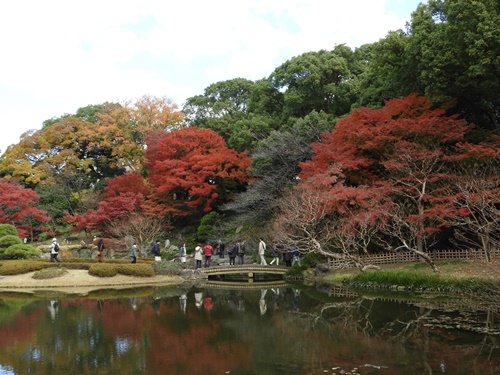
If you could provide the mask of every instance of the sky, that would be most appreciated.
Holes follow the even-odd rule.
[[[22,0],[0,2],[0,150],[2,154],[9,145],[18,143],[23,132],[41,129],[44,120],[76,113],[77,109],[88,105],[135,100],[145,95],[169,98],[181,108],[187,98],[203,94],[205,88],[214,83],[235,78],[256,80],[267,77],[279,66],[291,58],[310,51],[331,50],[337,45],[344,44],[354,49],[366,43],[373,43],[386,36],[390,30],[404,29],[421,0],[189,0],[175,1],[147,0],[136,1],[124,0]]]

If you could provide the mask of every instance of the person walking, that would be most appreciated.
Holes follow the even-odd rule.
[[[129,255],[132,259],[132,262],[130,263],[136,263],[137,261],[137,243],[134,242],[129,253]]]
[[[161,261],[160,243],[160,242],[158,239],[153,246],[152,248],[152,252],[155,258],[155,261]]]
[[[275,263],[276,263],[276,266],[279,266],[279,251],[276,243],[273,243],[272,248],[271,255],[273,258],[273,259],[269,264],[271,265]]]
[[[265,259],[266,244],[262,238],[260,238],[259,244],[259,248],[258,252],[260,257],[261,262],[260,265],[267,266],[267,263]]]
[[[50,262],[55,262],[53,261],[61,262],[61,261],[58,257],[59,252],[60,248],[59,243],[58,243],[56,238],[53,238],[52,241],[51,245],[49,246],[50,254]]]
[[[98,262],[102,263],[104,259],[104,253],[105,247],[104,242],[102,238],[100,238],[97,244],[97,254]]]
[[[244,258],[245,252],[244,243],[242,243],[239,239],[238,242],[236,244],[236,251],[238,258],[238,263],[239,265],[243,265],[244,263]]]
[[[228,251],[229,261],[229,265],[235,265],[236,251],[236,245],[233,241],[230,245],[229,243]]]
[[[180,248],[179,253],[179,254],[181,265],[185,266],[186,262],[186,257],[187,253],[186,249],[186,245],[184,242]]]
[[[213,253],[213,249],[212,245],[209,244],[211,243],[206,243],[204,247],[203,248],[203,252],[205,256],[205,262],[204,266],[205,268],[209,268],[211,263],[211,258]]]
[[[300,259],[300,252],[298,247],[296,243],[293,243],[291,251],[292,251],[293,259],[291,267],[292,266],[293,267],[297,262],[299,266],[301,266]]]
[[[195,257],[194,255],[195,263],[196,263],[195,268],[197,269],[201,268],[203,256],[203,250],[200,243],[199,242],[195,248]]]

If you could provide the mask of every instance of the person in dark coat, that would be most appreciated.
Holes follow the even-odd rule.
[[[224,258],[225,245],[220,238],[217,247],[218,245],[218,250],[219,258]]]
[[[235,265],[236,251],[236,245],[234,242],[229,245],[228,252],[229,260],[229,264],[234,266]]]
[[[152,248],[152,252],[155,257],[155,261],[161,261],[160,245],[160,241],[158,239],[153,246]]]
[[[243,265],[244,263],[244,259],[245,251],[244,244],[240,241],[239,240],[236,244],[236,251],[238,258],[238,263],[239,265]]]
[[[104,253],[105,247],[104,242],[102,238],[100,238],[97,244],[97,256],[98,262],[103,262],[104,258]]]
[[[292,252],[288,248],[284,254],[284,258],[286,267],[291,267],[292,265]]]
[[[279,251],[276,243],[273,243],[272,248],[271,255],[273,258],[273,259],[269,264],[271,265],[275,263],[276,263],[277,266],[279,266]]]

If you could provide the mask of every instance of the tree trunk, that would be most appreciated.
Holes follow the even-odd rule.
[[[437,267],[431,257],[426,253],[422,251],[414,250],[413,250],[417,255],[424,259],[425,262],[429,264],[429,265],[435,273],[439,272],[438,268]]]

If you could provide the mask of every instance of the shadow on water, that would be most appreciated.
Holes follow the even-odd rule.
[[[134,374],[298,374],[356,374],[500,374],[499,307],[468,296],[457,296],[441,293],[359,293],[349,289],[322,283],[311,286],[287,284],[279,280],[269,280],[238,285],[239,281],[209,280],[196,286],[156,287],[94,291],[85,296],[63,296],[46,293],[24,297],[17,293],[0,294],[0,374],[80,374],[107,373]]]

